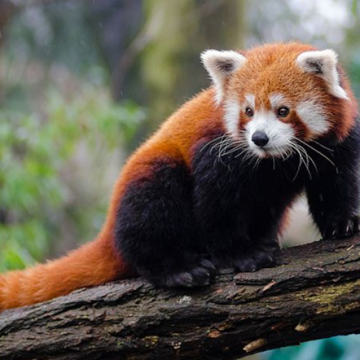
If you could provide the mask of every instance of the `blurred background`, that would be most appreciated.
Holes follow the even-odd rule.
[[[252,1],[245,0],[0,0],[0,272],[21,268],[59,255],[95,237],[104,220],[113,184],[127,156],[170,114],[185,101],[210,83],[198,55],[206,48],[227,49],[247,48],[265,42],[296,40],[312,43],[322,48],[332,48],[337,51],[350,76],[356,95],[360,98],[360,11],[357,0],[319,0],[315,1],[285,0]],[[318,341],[262,354],[251,359],[333,360],[356,360],[360,349],[360,337],[349,336]],[[300,201],[293,212],[294,221],[282,240],[285,246],[314,240],[320,237],[309,220],[305,201]]]

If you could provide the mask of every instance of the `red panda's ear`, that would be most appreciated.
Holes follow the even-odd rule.
[[[217,103],[220,103],[223,97],[224,89],[224,84],[227,78],[238,69],[245,64],[246,60],[244,56],[237,52],[233,51],[227,51],[207,50],[201,54],[201,59],[205,67],[213,81],[216,87],[216,99]]]
[[[319,51],[309,51],[301,53],[297,58],[296,62],[298,66],[304,70],[305,72],[312,73],[324,79],[328,86],[330,93],[336,97],[344,99],[349,99],[344,89],[340,85],[339,79],[339,75],[337,69],[337,53],[330,49]]]

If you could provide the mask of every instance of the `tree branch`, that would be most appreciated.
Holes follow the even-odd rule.
[[[330,336],[360,332],[360,237],[354,237],[343,240],[327,240],[285,250],[280,254],[277,267],[252,273],[233,274],[227,271],[217,277],[215,285],[199,290],[163,290],[155,289],[141,279],[123,281],[85,290],[81,290],[49,302],[30,307],[3,312],[0,316],[0,356],[1,360],[30,359],[85,360],[104,359],[236,359],[257,352]]]

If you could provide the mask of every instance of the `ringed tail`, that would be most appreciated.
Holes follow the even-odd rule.
[[[28,269],[11,271],[4,274],[0,274],[0,312],[3,310],[39,303],[57,297],[68,294],[74,290],[84,287],[99,285],[113,280],[127,278],[129,274],[128,268],[114,247],[112,239],[106,236],[106,234],[100,234],[98,238],[91,242],[71,252],[67,255],[59,259],[42,264],[40,264]]]

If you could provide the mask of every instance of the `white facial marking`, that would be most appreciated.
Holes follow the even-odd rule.
[[[295,133],[290,123],[284,123],[278,120],[273,111],[268,111],[262,110],[255,113],[254,117],[251,120],[245,127],[246,131],[246,137],[248,141],[250,149],[257,155],[264,158],[267,154],[275,156],[279,156],[285,154],[289,149],[289,142],[295,137]],[[257,146],[252,140],[252,136],[257,131],[264,131],[270,141],[263,147]]]
[[[297,113],[309,129],[314,135],[320,135],[326,133],[329,129],[329,123],[323,110],[322,107],[313,100],[309,100],[303,102],[299,104],[296,108]]]
[[[320,51],[307,51],[302,53],[297,57],[296,61],[297,65],[301,68],[306,72],[313,73],[318,76],[324,79],[328,86],[329,92],[336,97],[344,99],[349,99],[344,89],[340,85],[339,80],[339,76],[336,68],[337,62],[337,53],[330,49]]]
[[[245,94],[245,98],[247,101],[249,106],[253,109],[255,108],[255,95],[251,94],[247,94],[246,96]]]
[[[286,106],[286,101],[285,103],[284,96],[282,94],[274,93],[269,96],[269,98],[272,108],[277,108],[281,106]]]
[[[240,116],[240,104],[237,100],[233,99],[230,99],[226,101],[224,106],[225,112],[224,117],[226,130],[235,137],[238,137],[239,128]]]
[[[216,88],[216,96],[215,98],[216,104],[219,104],[222,100],[224,96],[224,85],[227,78],[245,64],[247,60],[244,56],[237,52],[233,51],[227,51],[207,50],[201,54],[201,59],[205,67],[213,81]]]

